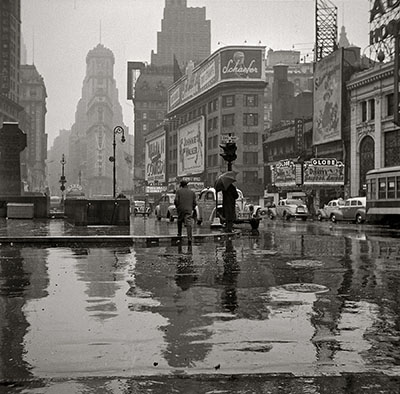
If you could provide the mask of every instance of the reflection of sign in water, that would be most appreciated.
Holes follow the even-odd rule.
[[[165,133],[151,140],[146,142],[146,156],[145,160],[146,164],[146,170],[145,179],[149,182],[159,181],[160,182],[165,182]]]
[[[204,117],[195,121],[190,124],[180,128],[178,131],[178,153],[177,151],[178,166],[177,173],[178,177],[193,174],[201,174],[204,170]]]
[[[318,184],[323,185],[344,185],[344,167],[343,163],[334,159],[311,159],[311,161],[304,163],[304,185],[314,185]]]

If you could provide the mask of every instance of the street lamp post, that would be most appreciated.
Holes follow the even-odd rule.
[[[109,159],[113,164],[113,197],[116,198],[116,134],[122,134],[121,138],[121,142],[124,143],[125,141],[124,131],[123,127],[119,126],[116,126],[113,131],[113,156],[110,156]]]
[[[65,156],[63,153],[60,162],[62,166],[62,174],[59,181],[61,184],[60,188],[61,192],[61,205],[64,206],[64,195],[66,179],[64,172],[64,167],[66,163]]]

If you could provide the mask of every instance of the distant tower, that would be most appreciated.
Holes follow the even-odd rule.
[[[338,46],[341,47],[345,48],[350,47],[350,43],[347,37],[347,33],[346,33],[344,25],[343,27],[342,25],[340,35],[338,43]]]
[[[151,64],[154,66],[160,66],[173,65],[174,54],[181,68],[187,64],[192,59],[196,64],[210,55],[211,37],[211,27],[210,20],[206,20],[206,11],[205,7],[193,7],[187,8],[187,0],[165,0],[164,16],[162,22],[162,31],[157,33],[157,54],[152,51],[151,58]]]
[[[86,73],[82,89],[82,97],[78,103],[74,125],[72,125],[69,152],[70,156],[68,165],[70,174],[69,182],[78,185],[80,178],[86,195],[111,195],[113,182],[112,173],[113,166],[108,159],[112,156],[113,128],[118,125],[123,126],[128,137],[127,128],[123,125],[122,108],[118,100],[118,92],[113,73],[115,60],[112,51],[99,43],[95,48],[89,51],[86,58]],[[128,165],[124,165],[124,159],[129,153],[129,144],[122,146],[118,143],[117,152],[117,189],[121,190],[130,187],[131,182]]]

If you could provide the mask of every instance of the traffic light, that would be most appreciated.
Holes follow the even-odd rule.
[[[236,143],[233,142],[229,142],[223,145],[220,145],[224,152],[219,154],[223,157],[224,160],[228,162],[232,162],[236,160],[237,159],[237,155],[236,152],[237,148]]]

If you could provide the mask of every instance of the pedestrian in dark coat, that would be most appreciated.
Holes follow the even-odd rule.
[[[196,200],[196,195],[192,190],[188,188],[188,182],[183,179],[180,183],[180,187],[176,193],[174,203],[177,209],[178,215],[177,225],[178,227],[178,237],[182,237],[182,232],[183,222],[185,225],[187,230],[188,242],[190,245],[192,242],[192,220],[193,211],[197,205]]]
[[[232,232],[233,228],[233,223],[236,218],[236,200],[239,196],[236,188],[232,183],[227,189],[222,191],[223,199],[223,215],[226,221],[226,232]]]

